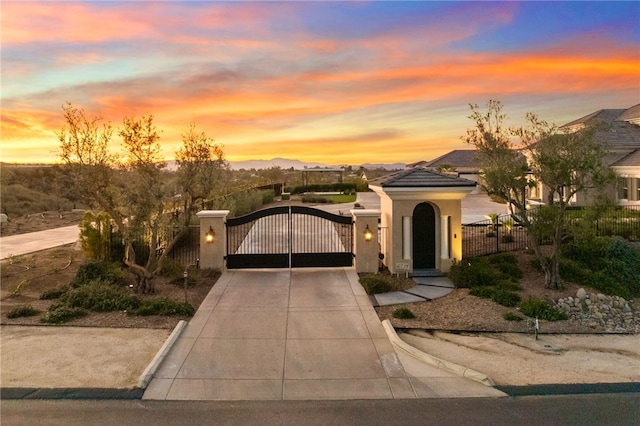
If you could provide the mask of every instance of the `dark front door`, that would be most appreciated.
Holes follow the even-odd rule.
[[[432,206],[427,203],[421,203],[416,206],[413,213],[413,220],[412,224],[413,230],[413,269],[432,269],[436,267],[436,239],[435,212]]]

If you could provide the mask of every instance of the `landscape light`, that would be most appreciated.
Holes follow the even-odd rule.
[[[368,225],[367,225],[365,230],[364,233],[364,238],[366,242],[370,242],[373,238],[373,233],[370,229]]]
[[[205,235],[205,242],[209,244],[214,242],[215,238],[215,233],[211,225],[209,230]]]

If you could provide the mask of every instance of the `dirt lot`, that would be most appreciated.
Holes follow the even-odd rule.
[[[640,382],[640,335],[541,335],[537,341],[532,335],[507,333],[457,334],[441,332],[427,332],[415,330],[400,334],[401,339],[413,346],[432,355],[478,371],[488,375],[499,385],[513,385],[518,386],[538,384],[599,383]]]
[[[71,388],[134,388],[138,382],[139,377],[169,336],[171,330],[161,329],[129,329],[74,327],[40,327],[8,326],[1,327],[2,334],[1,387]]]

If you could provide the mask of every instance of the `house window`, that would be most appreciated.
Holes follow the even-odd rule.
[[[636,178],[636,200],[639,201],[640,201],[640,178]]]
[[[627,199],[628,201],[629,196],[628,179],[625,177],[621,177],[619,178],[618,179],[618,198],[621,199]]]

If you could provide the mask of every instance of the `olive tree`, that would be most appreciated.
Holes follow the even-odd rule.
[[[498,101],[488,100],[486,113],[481,111],[478,105],[470,105],[472,113],[469,117],[476,125],[467,131],[464,141],[476,147],[480,161],[482,185],[489,195],[494,195],[505,200],[509,204],[513,220],[529,231],[532,247],[545,273],[545,286],[555,288],[560,288],[559,264],[562,242],[566,232],[565,213],[572,198],[578,193],[586,190],[600,192],[612,178],[612,173],[602,162],[605,152],[604,148],[594,141],[595,126],[590,126],[573,133],[562,133],[554,126],[540,119],[533,112],[526,115],[527,125],[517,128],[506,128],[502,104]],[[527,201],[527,189],[539,182],[546,190],[546,203],[537,210],[530,210]],[[541,245],[542,241],[550,241],[548,252],[544,252]]]
[[[186,231],[196,202],[205,195],[191,193],[182,210],[175,212],[170,201],[176,196],[175,192],[167,183],[159,142],[160,134],[153,121],[152,115],[137,118],[125,117],[118,133],[122,140],[122,155],[118,156],[110,152],[113,129],[110,123],[101,124],[101,117],[90,116],[82,109],[69,103],[64,106],[64,126],[58,134],[62,158],[74,180],[76,189],[87,202],[107,213],[113,221],[123,239],[124,249],[123,261],[136,278],[136,291],[143,293],[155,293],[154,279],[160,272],[167,256]],[[194,167],[192,163],[210,159],[214,150],[209,149],[208,154],[197,154],[199,147],[190,145],[184,140],[185,145],[179,152],[179,172],[184,176],[193,176],[184,171]],[[135,241],[141,238],[145,241],[149,253],[147,259],[136,259]],[[215,174],[208,174],[208,184],[205,177],[198,181],[200,186],[215,185]],[[218,159],[222,162],[222,152],[219,148]],[[177,227],[178,232],[166,232]],[[203,143],[210,143],[206,137]]]

